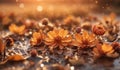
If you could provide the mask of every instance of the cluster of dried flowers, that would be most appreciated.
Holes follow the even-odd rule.
[[[0,14],[0,22],[4,28],[8,27],[8,29],[10,32],[10,34],[8,36],[4,37],[1,36],[0,41],[0,59],[2,60],[1,64],[3,64],[9,60],[12,61],[16,61],[25,60],[25,59],[21,54],[17,54],[8,56],[6,54],[6,50],[8,50],[13,46],[16,41],[16,38],[19,37],[21,38],[26,37],[28,38],[30,42],[30,46],[31,50],[30,53],[32,57],[39,55],[38,51],[40,51],[43,53],[40,55],[46,55],[44,54],[49,52],[52,54],[56,54],[54,53],[59,52],[58,54],[64,55],[65,52],[69,53],[71,55],[65,55],[65,58],[71,61],[73,58],[77,61],[79,59],[79,55],[82,57],[80,54],[84,54],[84,52],[86,52],[90,53],[96,58],[100,58],[104,57],[115,58],[119,57],[120,53],[120,43],[119,39],[120,28],[119,30],[120,22],[114,19],[116,19],[116,15],[113,13],[108,16],[106,16],[100,20],[99,18],[90,16],[91,17],[86,18],[82,18],[78,17],[70,16],[58,22],[59,21],[53,22],[55,23],[50,22],[47,18],[42,19],[41,21],[37,21],[29,19],[27,19],[16,17],[14,13],[9,14],[11,15],[5,16],[2,14]],[[68,50],[69,49],[74,50],[74,51],[67,52]],[[14,34],[15,36],[15,38],[14,38]]]

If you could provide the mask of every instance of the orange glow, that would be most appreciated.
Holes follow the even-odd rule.
[[[43,7],[39,5],[38,5],[36,9],[39,13],[40,12],[43,10]]]
[[[20,8],[24,8],[24,3],[20,3],[19,6]]]

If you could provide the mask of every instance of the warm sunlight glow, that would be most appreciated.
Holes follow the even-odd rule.
[[[24,3],[20,3],[19,6],[20,8],[24,8]]]
[[[40,12],[43,10],[43,7],[39,5],[39,7],[38,5],[36,9],[39,13]]]

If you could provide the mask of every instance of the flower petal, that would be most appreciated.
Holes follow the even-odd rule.
[[[71,42],[72,41],[72,37],[71,36],[67,36],[69,37],[64,37],[66,38],[62,39],[62,42]]]
[[[63,38],[68,34],[68,31],[63,29],[60,29],[59,32],[59,36]]]
[[[103,52],[106,53],[111,52],[113,49],[113,47],[107,44],[103,44],[102,47]]]
[[[83,39],[82,37],[83,36],[79,34],[75,34],[75,37],[76,41],[81,43]]]

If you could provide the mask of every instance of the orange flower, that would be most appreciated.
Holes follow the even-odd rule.
[[[49,21],[48,18],[45,18],[41,20],[43,25],[48,25]]]
[[[103,35],[105,32],[105,28],[101,25],[94,25],[92,29],[93,33],[97,35]]]
[[[20,34],[18,35],[23,35],[25,31],[25,25],[20,26],[14,25],[16,24],[12,24],[9,26],[9,30],[13,33]]]
[[[104,54],[111,53],[115,52],[114,51],[113,47],[111,45],[107,44],[103,44],[101,47],[101,51],[102,50]]]
[[[32,45],[35,46],[33,45],[41,44],[43,40],[45,37],[42,31],[41,30],[38,32],[34,32],[31,39],[31,45]]]
[[[33,49],[30,51],[31,57],[36,57],[38,53],[36,49]]]
[[[118,56],[118,53],[116,53],[112,46],[108,44],[104,43],[103,45],[100,45],[93,49],[94,55],[96,56],[97,54],[97,57],[103,56],[112,57],[113,58]]]
[[[77,33],[76,35],[75,33],[75,42],[74,40],[73,45],[77,46],[83,49],[85,48],[89,48],[95,46],[98,42],[98,40],[97,40],[95,35],[94,34],[90,34],[86,31],[83,31],[83,34],[81,35]]]
[[[13,38],[9,37],[6,37],[5,42],[6,42],[6,46],[9,47],[13,46],[14,45],[14,41]]]
[[[46,45],[49,45],[50,49],[53,50],[53,48],[60,47],[58,48],[62,49],[70,43],[71,43],[72,39],[70,35],[68,35],[68,31],[63,29],[54,29],[54,30],[47,33],[47,38],[45,40]]]

